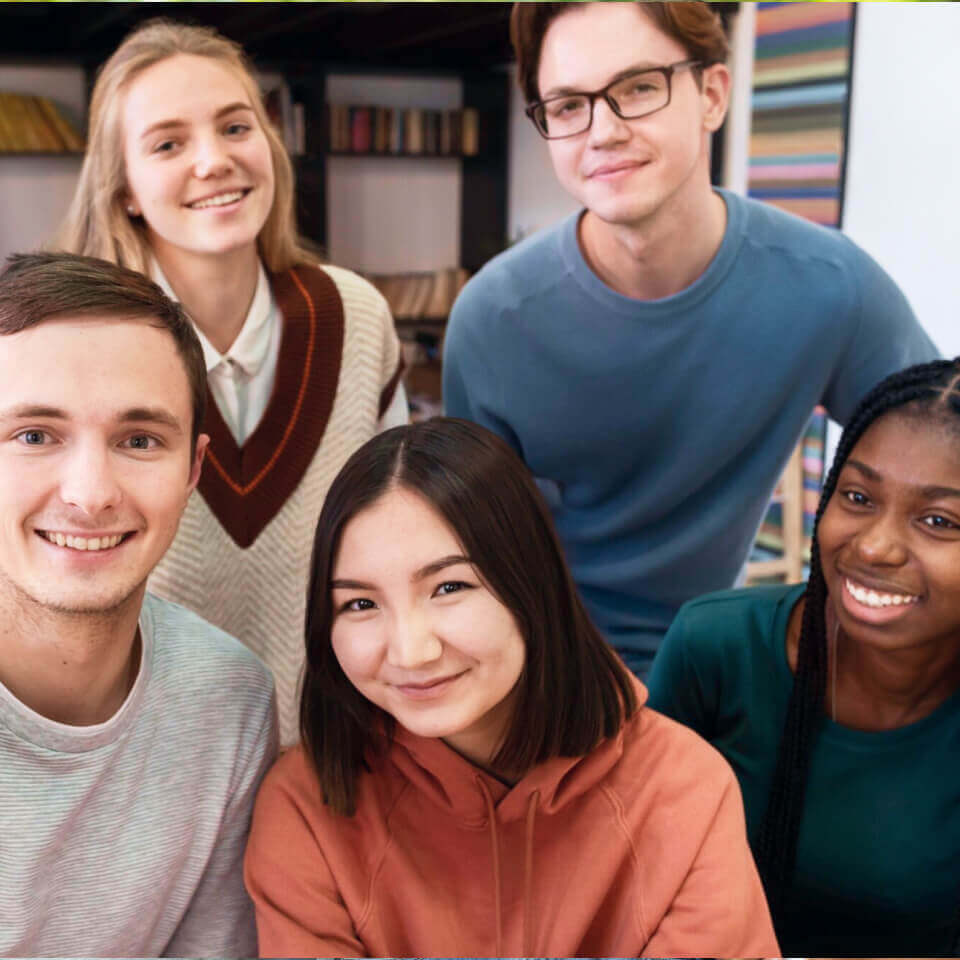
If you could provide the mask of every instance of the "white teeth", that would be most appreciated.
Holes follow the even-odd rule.
[[[117,546],[123,540],[123,535],[117,535],[89,538],[75,537],[71,535],[65,535],[61,533],[48,531],[44,534],[48,540],[58,546],[83,551],[96,551],[110,549]]]
[[[235,192],[226,193],[190,204],[191,209],[203,209],[211,207],[226,205],[241,199],[243,195],[243,191],[233,191]]]
[[[914,603],[919,599],[918,596],[880,593],[874,590],[862,587],[846,578],[845,586],[849,593],[860,603],[873,608],[880,608],[892,605],[906,605]]]

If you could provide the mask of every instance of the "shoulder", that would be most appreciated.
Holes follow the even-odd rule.
[[[379,311],[388,310],[386,300],[375,286],[368,280],[351,270],[329,264],[323,264],[313,269],[324,273],[332,280],[345,303],[354,306],[361,306],[367,309]]]
[[[626,724],[623,731],[623,752],[608,780],[610,794],[621,811],[625,827],[637,846],[647,850],[660,848],[663,843],[675,845],[679,860],[688,861],[694,857],[702,838],[709,830],[721,806],[729,801],[731,793],[739,799],[739,789],[732,768],[720,753],[696,731],[644,705]],[[673,833],[680,829],[684,837],[682,845]]]
[[[573,228],[569,216],[555,226],[544,229],[504,251],[485,264],[468,282],[459,294],[450,317],[451,326],[470,322],[475,315],[482,323],[490,320],[490,310],[511,311],[522,308],[561,282],[565,272],[562,254],[562,233]]]
[[[208,710],[211,698],[219,701],[270,704],[273,696],[273,679],[268,669],[256,655],[239,641],[180,605],[148,593],[144,599],[141,621],[152,633],[155,662],[161,682],[171,685],[181,692],[203,690]]]
[[[825,270],[856,275],[871,268],[879,269],[871,257],[838,229],[820,225],[761,201],[726,193],[727,202],[739,208],[742,217],[746,244],[755,251],[762,250],[771,255],[821,266]]]
[[[681,633],[688,638],[714,637],[732,634],[742,636],[745,631],[764,630],[780,606],[790,595],[798,590],[798,585],[778,585],[758,586],[712,592],[686,602],[681,607],[670,629],[673,633]]]
[[[392,320],[387,302],[374,285],[354,271],[329,264],[300,264],[288,271],[272,276],[279,278],[295,273],[298,278],[307,285],[319,282],[331,282],[343,305],[344,317],[347,322],[358,319],[366,319],[376,323],[382,323],[385,317],[392,325]]]

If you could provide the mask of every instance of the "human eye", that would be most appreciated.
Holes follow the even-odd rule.
[[[231,121],[225,128],[226,135],[234,137],[240,137],[251,131],[251,125],[248,123],[240,121]]]
[[[151,149],[151,153],[159,155],[173,153],[179,145],[178,141],[172,138],[166,138],[153,145]]]
[[[462,591],[471,589],[471,585],[462,581],[444,581],[435,588],[433,596],[448,596]]]
[[[362,597],[355,597],[342,602],[337,608],[339,613],[360,613],[375,609],[376,605],[373,601],[368,598]]]
[[[52,438],[46,431],[35,429],[28,429],[22,431],[16,435],[16,439],[25,446],[41,446],[48,445]]]
[[[141,451],[151,451],[157,449],[163,445],[157,437],[147,434],[134,434],[122,441],[120,446],[130,450]]]
[[[856,489],[848,489],[841,491],[842,497],[850,504],[859,507],[869,506],[870,502],[869,498],[863,492]]]
[[[932,513],[927,515],[922,518],[921,522],[932,529],[944,531],[956,531],[960,530],[960,524],[953,520],[941,514]]]
[[[555,118],[568,117],[575,115],[584,109],[586,102],[585,98],[581,97],[568,97],[546,102],[545,106],[548,115]]]

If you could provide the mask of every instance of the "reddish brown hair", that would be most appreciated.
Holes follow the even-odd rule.
[[[704,2],[651,2],[640,0],[639,6],[660,31],[680,43],[690,59],[700,60],[705,65],[726,62],[729,50],[728,42],[720,17]],[[518,67],[518,83],[527,101],[532,102],[540,98],[537,78],[543,40],[549,26],[557,17],[582,4],[563,2],[516,2],[511,15],[510,32]]]

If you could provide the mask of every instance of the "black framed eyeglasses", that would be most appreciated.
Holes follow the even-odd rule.
[[[641,118],[664,108],[670,104],[673,74],[681,70],[705,65],[701,60],[686,60],[663,66],[642,70],[619,76],[603,88],[593,92],[573,92],[529,104],[524,111],[545,139],[558,139],[575,136],[588,130],[592,123],[595,101],[602,97],[614,113],[623,120]]]

